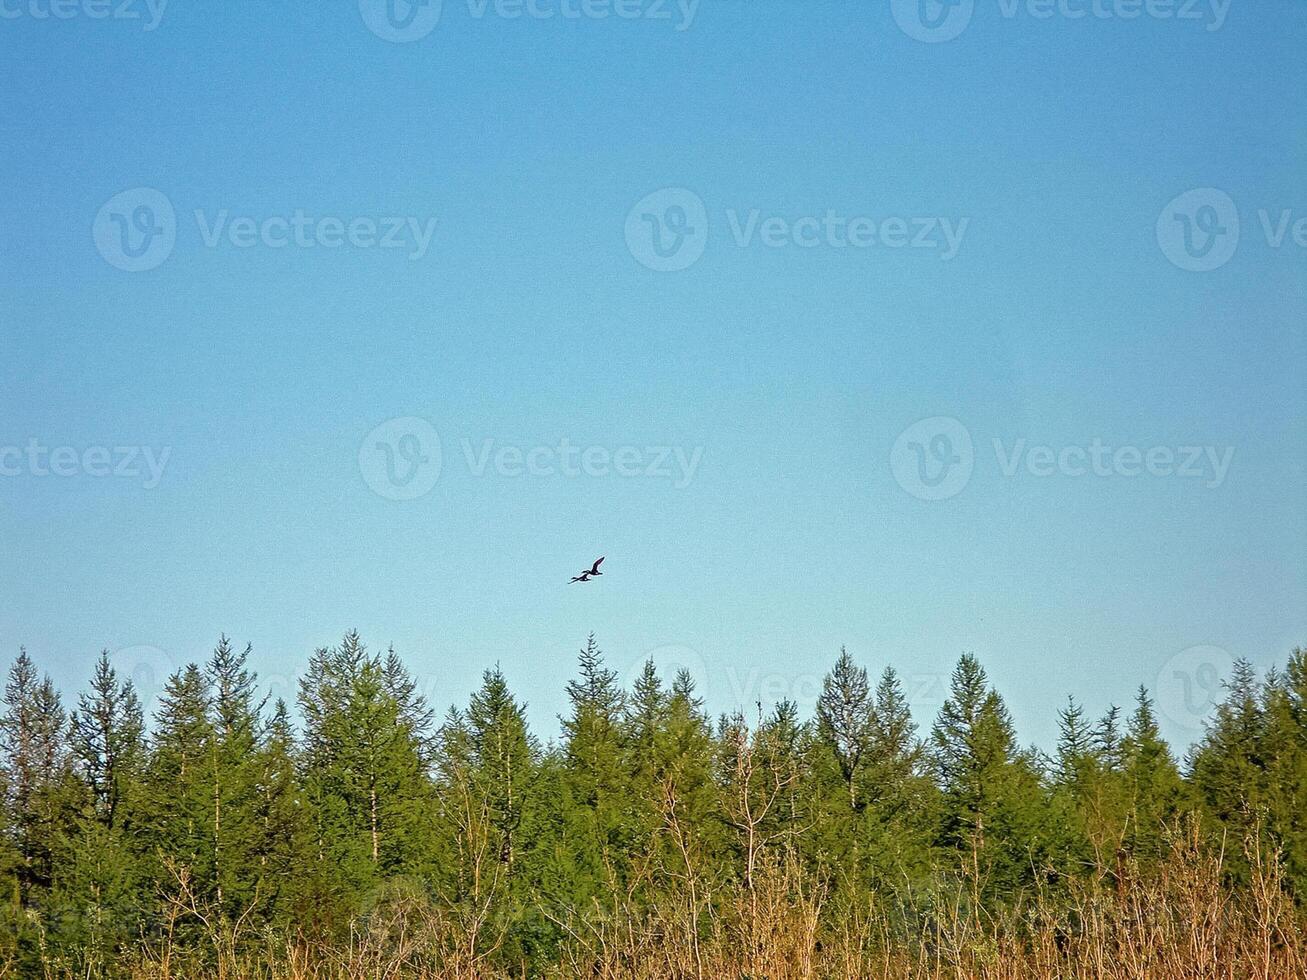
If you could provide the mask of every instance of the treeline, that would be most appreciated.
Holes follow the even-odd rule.
[[[340,950],[343,964],[377,928],[396,963],[417,955],[403,910],[420,909],[438,948],[421,953],[480,970],[535,976],[614,948],[676,942],[702,976],[718,919],[773,916],[808,915],[807,925],[768,929],[779,948],[802,932],[816,949],[878,909],[878,934],[940,944],[939,914],[997,922],[1037,898],[1048,909],[1096,887],[1109,894],[1164,870],[1180,842],[1217,853],[1220,889],[1266,888],[1267,875],[1289,904],[1307,899],[1307,651],[1294,650],[1285,668],[1262,678],[1240,661],[1204,738],[1180,761],[1160,736],[1152,702],[1142,688],[1134,705],[1091,720],[1073,700],[1061,709],[1059,744],[1047,754],[1019,746],[1008,710],[974,656],[960,658],[946,702],[928,729],[919,730],[892,667],[875,681],[843,651],[834,662],[811,720],[786,701],[757,716],[707,717],[688,673],[662,679],[650,662],[629,691],[620,686],[591,637],[582,651],[559,741],[540,744],[501,671],[492,668],[466,705],[437,718],[394,651],[375,655],[351,631],[336,648],[316,650],[299,685],[298,711],[264,701],[244,650],[222,637],[207,664],[188,666],[170,678],[148,726],[136,693],[101,654],[86,690],[67,703],[24,650],[7,673],[0,723],[0,975],[106,977],[151,967],[162,977],[212,969],[225,976],[246,952],[279,943],[292,964],[311,950]],[[1055,952],[1085,922],[1073,916],[1048,934]],[[638,942],[634,923],[662,923]]]

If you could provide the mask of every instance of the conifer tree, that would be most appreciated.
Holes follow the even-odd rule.
[[[1008,893],[1028,880],[1035,847],[1049,843],[1038,838],[1043,799],[1033,760],[1017,748],[1011,718],[999,694],[988,686],[986,674],[974,656],[964,653],[953,673],[949,696],[942,708],[932,731],[933,756],[942,794],[941,845],[961,851],[964,866],[992,894]]]
[[[115,961],[131,951],[143,931],[151,885],[144,876],[142,864],[121,824],[110,827],[94,816],[80,822],[78,831],[70,840],[55,878],[49,943],[65,953],[81,976],[112,976]]]
[[[1109,822],[1105,809],[1107,798],[1103,761],[1099,753],[1099,740],[1083,709],[1072,697],[1068,697],[1067,706],[1058,711],[1059,737],[1055,755],[1050,768],[1051,793],[1049,803],[1053,818],[1052,847],[1056,850],[1060,867],[1086,867],[1095,859],[1096,850],[1110,834],[1105,825]]]
[[[814,722],[804,736],[805,773],[801,781],[802,808],[813,827],[802,844],[806,853],[828,876],[848,887],[861,888],[869,871],[869,856],[883,843],[877,840],[880,815],[866,813],[869,801],[884,794],[887,802],[893,791],[883,780],[890,769],[872,775],[869,771],[877,725],[881,726],[881,767],[892,766],[894,727],[902,721],[893,717],[897,708],[887,704],[884,720],[878,719],[866,670],[856,664],[843,647],[835,663],[824,679]],[[890,853],[882,851],[880,856],[892,861]]]
[[[560,830],[567,842],[566,856],[573,888],[570,901],[585,904],[603,886],[623,879],[632,830],[629,818],[631,787],[624,765],[623,726],[624,695],[617,683],[617,673],[606,667],[592,633],[580,653],[580,677],[567,683],[567,693],[572,706],[571,714],[561,720],[563,735]]]
[[[426,699],[418,690],[418,686],[391,645],[381,663],[381,670],[384,690],[397,703],[400,720],[407,729],[417,746],[424,771],[428,769],[430,763],[434,737],[434,714]]]
[[[849,796],[850,806],[857,811],[865,801],[858,796],[860,768],[871,734],[872,701],[866,670],[856,665],[845,649],[841,648],[840,655],[831,672],[823,679],[823,689],[817,705],[818,734],[829,747],[838,765]]]
[[[1307,893],[1307,650],[1299,648],[1293,651],[1283,672],[1273,673],[1264,686],[1263,705],[1264,723],[1263,754],[1267,761],[1266,791],[1269,831],[1283,852],[1291,881],[1300,883],[1300,896]]]
[[[628,811],[634,848],[639,848],[652,839],[661,822],[658,803],[661,798],[659,765],[656,747],[667,718],[669,695],[652,660],[646,660],[633,684],[630,694],[626,697],[623,715],[624,777],[630,788],[631,800]]]
[[[1129,818],[1127,840],[1130,851],[1145,862],[1160,859],[1165,851],[1165,831],[1182,806],[1183,785],[1178,767],[1160,734],[1152,701],[1146,689],[1141,686],[1137,695],[1136,706],[1130,717],[1122,747],[1124,784]]]
[[[1120,773],[1124,765],[1124,751],[1123,736],[1120,729],[1120,708],[1112,704],[1095,727],[1093,735],[1094,748],[1103,768],[1108,772]]]
[[[466,714],[467,736],[471,755],[474,786],[485,804],[496,839],[499,859],[511,875],[518,848],[517,834],[536,766],[538,747],[527,729],[524,705],[519,705],[510,692],[502,671],[497,667],[484,672],[482,687],[472,695]]]
[[[386,664],[368,653],[357,633],[351,630],[336,649],[317,651],[301,684],[300,703],[305,719],[305,791],[312,822],[312,846],[318,858],[318,878],[331,900],[353,905],[382,879],[422,867],[430,856],[421,833],[431,796],[426,770],[424,745],[430,734],[410,728],[418,702],[410,697],[406,706],[391,692],[395,684],[408,685],[408,677],[392,667],[388,678]]]
[[[48,676],[41,677],[26,650],[21,650],[3,689],[3,710],[0,714],[0,766],[4,773],[3,816],[15,848],[15,869],[20,903],[27,905],[41,901],[51,886],[56,854],[64,836],[70,832],[81,803],[66,742],[66,718],[59,695]]]
[[[497,667],[484,672],[482,687],[472,695],[466,712],[451,707],[438,734],[435,840],[437,889],[475,932],[485,928],[487,910],[494,908],[505,918],[496,943],[518,962],[532,958],[543,935],[554,934],[554,927],[541,921],[541,905],[566,905],[574,879],[557,844],[559,823],[563,772],[554,755],[542,756],[538,745],[527,729],[524,707],[510,693],[504,674]],[[548,882],[544,900],[532,900],[533,883]],[[536,793],[545,778],[552,796],[544,800]]]
[[[631,775],[643,782],[647,782],[648,775],[652,768],[653,754],[658,732],[665,717],[667,705],[667,694],[652,660],[647,660],[643,665],[625,705],[625,724]]]
[[[114,829],[125,797],[129,797],[138,784],[145,764],[144,723],[139,700],[129,679],[120,682],[109,660],[108,651],[103,651],[95,666],[89,693],[80,695],[77,709],[70,719],[70,738],[79,773],[92,793],[95,818],[107,828]]]
[[[693,678],[687,670],[680,669],[674,678],[667,699],[661,725],[656,734],[653,752],[652,786],[654,809],[658,815],[657,844],[653,849],[665,873],[693,883],[713,870],[714,856],[721,853],[726,831],[720,819],[719,798],[714,777],[716,748],[710,724],[702,709]]]
[[[1190,767],[1194,788],[1205,812],[1238,844],[1231,856],[1236,869],[1243,869],[1242,850],[1246,842],[1261,831],[1266,820],[1268,800],[1267,758],[1265,752],[1268,720],[1262,710],[1263,689],[1250,662],[1241,658],[1235,662],[1231,678],[1225,683],[1226,697],[1217,708],[1201,743],[1190,753]]]
[[[1067,706],[1058,712],[1059,728],[1055,776],[1058,783],[1071,789],[1077,797],[1083,797],[1088,791],[1097,773],[1099,762],[1096,751],[1095,739],[1081,706],[1076,703],[1074,697],[1068,697]]]
[[[264,729],[257,758],[257,795],[253,808],[257,846],[254,853],[259,869],[259,877],[268,918],[285,920],[295,900],[304,894],[299,870],[312,862],[312,857],[295,768],[295,744],[286,703],[279,699]]]
[[[932,731],[934,761],[945,796],[944,840],[954,846],[969,847],[976,836],[983,835],[986,816],[1007,782],[1007,768],[1014,762],[1015,740],[1009,715],[997,694],[988,688],[986,676],[978,661],[970,654],[964,654],[953,672],[949,698],[943,706]]]
[[[877,683],[871,708],[859,798],[867,802],[860,824],[869,879],[868,885],[884,889],[896,888],[904,882],[921,882],[928,872],[937,794],[925,769],[925,751],[896,671],[887,665]]]
[[[261,827],[258,818],[261,737],[260,704],[255,702],[256,677],[247,670],[250,647],[238,652],[224,634],[215,648],[207,668],[207,681],[212,693],[210,712],[211,737],[208,770],[212,783],[208,833],[213,851],[214,897],[220,912],[234,919],[253,901],[259,886],[260,866],[257,859]]]
[[[52,940],[67,949],[83,975],[98,975],[139,929],[143,881],[136,839],[141,817],[140,797],[146,762],[143,719],[140,704],[130,680],[119,681],[105,650],[96,662],[88,693],[81,694],[69,724],[69,737],[76,769],[88,792],[88,805],[71,840],[55,882],[55,906],[62,912]]]
[[[146,777],[142,814],[145,850],[154,861],[153,876],[159,889],[170,893],[178,884],[174,875],[183,873],[195,890],[197,900],[209,901],[215,896],[214,850],[212,837],[214,772],[213,729],[210,714],[210,686],[199,666],[190,664],[167,679],[160,701]]]
[[[765,823],[766,829],[777,833],[786,828],[796,836],[801,825],[799,821],[802,805],[802,781],[805,765],[804,755],[806,727],[800,720],[798,706],[793,700],[785,699],[778,703],[760,729],[760,738],[765,750],[764,761],[775,784],[781,787],[773,817]]]

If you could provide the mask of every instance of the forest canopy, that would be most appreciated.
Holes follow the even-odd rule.
[[[1161,737],[1150,693],[1094,719],[1072,698],[1058,711],[1059,741],[1045,751],[1020,747],[1004,700],[973,655],[960,657],[936,718],[915,720],[893,667],[874,678],[844,650],[834,659],[812,718],[786,700],[754,715],[707,716],[688,673],[662,678],[651,663],[624,689],[591,635],[580,654],[558,740],[541,744],[502,671],[489,668],[468,702],[437,716],[397,654],[371,652],[353,631],[310,657],[294,707],[264,699],[249,653],[222,636],[206,663],[188,665],[168,678],[154,718],[146,718],[137,692],[102,653],[83,691],[64,697],[24,649],[9,668],[0,715],[0,976],[188,976],[245,962],[246,975],[271,975],[268,958],[333,963],[348,976],[383,956],[416,975],[715,975],[721,969],[825,961],[838,948],[848,964],[886,949],[948,961],[948,929],[971,923],[1033,955],[1063,956],[1096,925],[1080,916],[1092,901],[1127,903],[1188,866],[1231,917],[1248,897],[1250,919],[1229,924],[1231,944],[1255,918],[1267,939],[1265,963],[1302,963],[1300,905],[1307,896],[1307,650],[1263,677],[1240,660],[1202,739],[1180,760]]]

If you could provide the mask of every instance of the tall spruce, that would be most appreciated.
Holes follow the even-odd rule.
[[[1184,788],[1178,766],[1160,733],[1153,702],[1145,688],[1141,686],[1137,694],[1135,709],[1130,716],[1122,746],[1124,783],[1129,817],[1127,841],[1130,852],[1147,863],[1161,859],[1166,851],[1167,831],[1183,807]]]
[[[262,705],[256,698],[256,677],[247,669],[251,647],[239,650],[222,634],[207,666],[206,678],[211,691],[210,714],[211,734],[209,772],[211,780],[211,811],[208,831],[213,851],[214,897],[221,914],[234,918],[260,894],[261,865],[258,859],[262,827],[258,818],[262,724],[260,716]]]
[[[858,809],[866,802],[859,797],[858,786],[862,763],[871,737],[872,715],[872,700],[866,669],[855,664],[845,649],[841,648],[840,654],[833,668],[824,678],[822,692],[817,705],[817,722],[819,735],[829,748],[839,767],[853,809]]]
[[[3,771],[4,800],[1,812],[14,848],[15,873],[20,903],[26,905],[41,901],[51,886],[57,851],[74,824],[79,807],[78,789],[66,740],[66,717],[60,697],[49,677],[40,675],[26,650],[20,650],[3,690],[3,710],[0,714],[0,767]]]
[[[511,875],[520,847],[518,832],[536,768],[538,747],[528,730],[525,717],[525,706],[518,703],[511,693],[501,669],[495,668],[485,671],[481,688],[472,695],[466,713],[467,738],[471,753],[473,784],[487,812],[497,848],[499,860]]]
[[[336,649],[316,651],[300,687],[300,706],[305,719],[304,779],[319,880],[329,899],[347,905],[357,902],[386,877],[421,869],[429,856],[422,829],[431,797],[424,750],[431,733],[412,729],[414,701],[407,676],[368,652],[356,631],[350,631]]]
[[[866,862],[871,884],[890,891],[906,881],[911,888],[923,881],[928,872],[937,803],[935,790],[926,770],[925,749],[917,735],[917,727],[912,718],[910,707],[896,671],[887,665],[877,683],[872,704],[860,797],[867,801],[862,820],[862,837],[867,841]]]
[[[255,847],[252,855],[257,862],[261,893],[267,919],[285,922],[291,914],[295,900],[304,894],[299,870],[312,862],[312,855],[295,768],[296,750],[287,704],[279,698],[264,728],[256,758],[257,793],[253,805]]]
[[[1237,867],[1242,869],[1241,852],[1246,842],[1259,833],[1266,820],[1268,799],[1267,759],[1265,751],[1266,721],[1262,701],[1263,690],[1253,666],[1244,658],[1235,662],[1231,678],[1225,682],[1226,696],[1217,707],[1203,739],[1191,752],[1190,765],[1194,786],[1204,809],[1237,844],[1232,856]]]
[[[218,885],[214,862],[215,851],[211,830],[213,824],[214,742],[210,708],[211,688],[199,666],[190,664],[167,679],[159,704],[145,781],[143,811],[145,849],[155,861],[153,872],[159,891],[171,894],[182,884],[177,877],[184,875],[198,902],[215,899]]]
[[[105,651],[96,662],[88,692],[82,693],[69,723],[69,736],[78,774],[87,789],[88,803],[55,882],[55,906],[61,911],[52,941],[68,951],[80,975],[101,976],[141,928],[145,902],[143,871],[138,837],[142,813],[140,801],[146,762],[143,713],[130,680],[119,680]]]
[[[625,878],[625,862],[633,829],[629,820],[631,785],[625,771],[623,717],[625,702],[615,671],[607,668],[592,633],[579,655],[579,677],[568,682],[566,689],[572,712],[561,720],[563,739],[562,799],[563,837],[568,843],[565,856],[573,886],[571,902],[588,902],[604,885]]]
[[[932,731],[933,759],[942,794],[940,844],[955,851],[975,884],[991,895],[1010,893],[1030,880],[1032,866],[1038,866],[1036,849],[1049,843],[1041,839],[1038,824],[1045,815],[1043,793],[1033,758],[1017,746],[1010,714],[999,694],[989,686],[986,674],[974,655],[964,654],[952,674],[949,696],[940,711]]]
[[[125,796],[129,797],[139,784],[145,762],[144,723],[141,705],[130,680],[119,681],[106,650],[97,661],[90,684],[90,692],[79,695],[78,708],[70,718],[70,738],[79,773],[92,794],[95,818],[109,829],[116,827]]]
[[[1296,881],[1307,881],[1307,650],[1297,648],[1292,653],[1284,670],[1273,673],[1264,686],[1263,703],[1264,726],[1263,737],[1263,756],[1266,761],[1266,781],[1265,796],[1270,834],[1283,851],[1290,879]]]

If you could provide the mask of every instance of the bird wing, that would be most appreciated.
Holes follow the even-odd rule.
[[[598,572],[599,567],[605,559],[604,557],[601,557],[595,561],[590,571],[593,574],[599,573]]]

